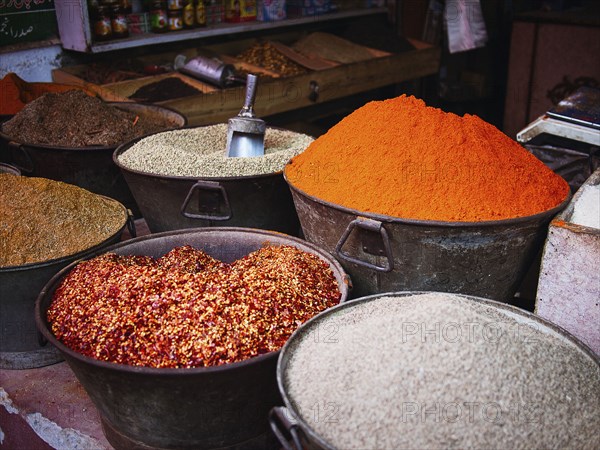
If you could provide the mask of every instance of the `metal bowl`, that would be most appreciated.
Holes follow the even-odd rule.
[[[432,293],[424,291],[405,291],[376,294],[348,301],[322,312],[300,326],[287,341],[280,353],[277,366],[277,379],[284,406],[272,409],[270,416],[271,427],[280,442],[280,447],[286,450],[309,449],[320,449],[333,450],[335,447],[311,427],[310,423],[317,423],[319,416],[323,420],[344,421],[335,404],[326,398],[322,399],[324,405],[332,404],[329,410],[322,406],[321,415],[304,420],[299,413],[296,401],[290,394],[287,384],[290,360],[294,356],[300,342],[308,336],[322,336],[322,343],[344,345],[337,338],[339,334],[334,322],[325,323],[325,321],[344,316],[351,309],[369,302],[376,308],[379,300],[384,297],[403,297]],[[499,302],[467,295],[459,295],[463,298],[483,306],[491,307],[497,315],[500,322],[503,316],[510,317],[520,326],[530,326],[540,332],[557,337],[570,347],[566,352],[564,358],[566,364],[573,364],[573,355],[579,353],[598,370],[587,371],[583,376],[586,380],[600,377],[600,357],[563,329],[527,311]],[[561,408],[560,404],[549,404],[542,399],[536,399],[537,405],[524,405],[531,408],[530,412],[522,411],[519,420],[509,419],[502,424],[506,438],[519,439],[520,443],[526,447],[540,445],[536,442],[527,442],[527,437],[520,434],[524,431],[518,428],[526,422],[532,427],[542,427],[549,426],[561,428],[564,434],[574,436],[580,432],[569,422],[545,424],[540,416],[543,412],[542,408]],[[543,354],[545,348],[543,339],[534,338],[524,329],[519,328],[515,333],[506,339],[520,338]],[[454,336],[446,338],[434,325],[441,325],[437,323],[419,323],[421,329],[433,336],[432,346],[438,339],[449,339],[450,342],[460,346],[460,340],[452,340]],[[392,408],[402,409],[409,400],[390,397],[388,401],[375,407],[383,409],[383,415]],[[494,397],[492,392],[476,392],[475,386],[472,393],[483,402],[489,397]],[[576,383],[582,380],[571,380],[559,374],[552,374],[563,379],[554,383]],[[349,380],[336,379],[322,380],[332,386]],[[400,335],[405,329],[398,323],[398,345],[402,345]],[[426,414],[425,406],[434,410],[435,402],[430,405],[423,405],[423,421]],[[410,423],[399,421],[398,429],[411,426]],[[433,415],[427,418],[437,422],[440,416]],[[357,437],[366,430],[354,430]],[[527,391],[528,385],[514,387]],[[489,404],[497,405],[495,399],[489,398]],[[451,358],[455,356],[451,353],[439,358]],[[590,420],[595,412],[590,409]],[[449,322],[453,327],[461,324]],[[492,447],[499,442],[489,442]],[[398,365],[402,366],[402,360],[397,360]],[[477,373],[477,364],[472,369]],[[564,403],[571,401],[567,396]],[[595,420],[599,420],[596,410]],[[348,428],[348,433],[353,433],[352,429]],[[412,325],[418,325],[411,322],[406,322]]]
[[[144,138],[137,138],[116,148],[113,158],[115,165],[119,167],[151,232],[160,232],[196,227],[240,227],[272,230],[295,236],[300,233],[300,225],[290,191],[281,172],[261,175],[228,177],[200,177],[159,175],[127,168],[119,160],[119,156]]]
[[[405,219],[350,209],[307,194],[293,185],[287,179],[305,238],[336,256],[353,280],[353,295],[360,296],[400,290],[420,290],[449,292],[473,295],[506,302],[514,302],[514,295],[544,242],[550,220],[568,204],[570,196],[554,208],[534,215],[504,220],[475,222],[451,222]]]
[[[267,412],[280,402],[275,375],[278,352],[272,352],[243,361],[216,367],[180,369],[165,369],[131,366],[101,361],[81,355],[62,344],[51,332],[46,317],[55,290],[61,281],[75,265],[71,264],[53,277],[39,295],[35,309],[36,322],[43,336],[60,350],[99,411],[105,435],[111,444],[118,449],[140,448],[181,449],[236,448],[271,448],[273,437],[268,434]],[[277,245],[292,245],[317,256],[329,264],[338,282],[342,301],[346,299],[349,281],[340,265],[328,254],[310,243],[278,233],[242,228],[202,228],[161,233],[137,238],[106,249],[121,255],[146,255],[158,257],[178,246],[189,244],[224,262],[232,262],[260,248],[266,243]]]

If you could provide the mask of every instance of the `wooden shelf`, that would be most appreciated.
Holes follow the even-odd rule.
[[[422,42],[410,40],[415,49],[396,54],[390,54],[379,52],[382,56],[375,56],[371,59],[349,64],[342,64],[329,68],[289,77],[275,77],[262,80],[259,84],[256,100],[255,109],[259,116],[264,117],[318,105],[378,88],[435,74],[439,69],[441,49]],[[218,122],[224,122],[238,113],[243,101],[245,88],[241,86],[224,89],[215,89],[196,95],[163,101],[156,104],[174,109],[186,116],[190,126],[205,125]],[[74,66],[53,70],[53,80],[57,82],[94,87],[104,100],[119,101],[127,101],[126,96],[142,85],[156,81],[165,76],[148,77],[98,86],[86,82],[83,78],[84,66]],[[232,47],[238,50],[237,40],[229,43],[210,46],[206,49],[225,56],[229,53],[225,47]],[[156,59],[156,63],[173,60],[175,52],[168,52],[163,54],[155,54],[151,57]],[[319,88],[318,96],[313,96],[313,88],[317,84]],[[247,39],[242,41],[250,46],[251,40]],[[190,55],[195,54],[192,48]]]
[[[90,53],[99,53],[143,46],[154,45],[226,35],[256,31],[277,29],[312,23],[330,21],[386,13],[388,8],[364,8],[330,13],[307,17],[295,18],[272,22],[221,23],[204,28],[156,34],[151,33],[103,42],[93,42],[90,30],[88,15],[87,2],[79,0],[79,6],[72,0],[56,0],[55,3],[60,35],[63,47],[66,49]]]

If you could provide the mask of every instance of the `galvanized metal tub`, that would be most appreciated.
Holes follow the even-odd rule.
[[[325,320],[341,316],[351,308],[369,302],[375,302],[384,297],[402,297],[430,293],[426,291],[403,291],[376,294],[344,302],[317,315],[299,327],[292,335],[280,351],[277,366],[277,381],[284,405],[273,408],[269,415],[270,427],[284,450],[295,450],[308,449],[331,450],[336,449],[320,435],[300,415],[294,398],[289,395],[286,376],[290,361],[301,340],[309,336],[321,336],[326,344],[328,339],[335,339],[337,330],[324,323]],[[560,337],[570,345],[574,352],[581,352],[600,369],[600,357],[594,353],[580,341],[563,329],[525,310],[500,302],[473,296],[456,294],[471,301],[492,307],[501,313],[505,312],[516,318],[519,324],[530,323],[536,330]],[[565,423],[544,423],[532,415],[530,419],[519,419],[531,423],[532,427],[549,426],[568,428],[572,425]],[[332,413],[332,421],[344,420],[336,411],[326,411],[323,406],[320,418]],[[532,344],[538,345],[543,353],[543,342],[532,339]],[[381,408],[395,406],[400,407],[397,403],[389,402]],[[433,326],[429,329],[426,324],[418,324],[426,327],[429,333],[436,333]],[[529,336],[521,329],[521,339],[527,340]],[[535,442],[524,442],[524,446],[535,446]],[[333,384],[344,380],[328,380]],[[398,427],[408,426],[404,423],[398,423]],[[327,406],[327,399],[322,400]],[[512,338],[518,338],[518,333]],[[426,406],[433,408],[434,404]],[[527,386],[521,387],[526,390]]]
[[[16,141],[0,130],[0,138],[6,142],[6,148],[2,159],[18,168],[26,176],[41,177],[76,185],[92,192],[118,200],[138,215],[134,199],[119,169],[113,164],[112,155],[117,146],[68,147],[30,144]],[[173,124],[172,129],[179,128],[186,126],[187,120],[182,114],[168,108],[159,106],[125,102],[113,102],[108,104],[118,108],[152,117],[168,118]]]
[[[75,261],[101,253],[109,246],[118,242],[125,227],[129,228],[130,234],[135,235],[134,222],[122,204],[123,214],[123,223],[119,230],[97,245],[88,249],[66,257],[36,263],[0,268],[0,368],[7,369],[23,369],[41,367],[64,360],[58,350],[40,335],[36,327],[34,313],[35,300],[46,283],[58,272],[64,267]]]
[[[281,172],[254,176],[224,177],[204,178],[159,175],[130,169],[122,165],[118,159],[121,154],[143,138],[138,138],[120,146],[114,153],[113,160],[120,169],[150,230],[154,233],[196,227],[226,227],[230,226],[271,230],[298,237],[300,225],[290,191]]]
[[[0,163],[0,174],[10,174],[19,176],[21,174],[20,170],[16,167],[8,164],[2,163]]]
[[[352,278],[354,297],[400,290],[425,290],[469,294],[510,303],[522,280],[543,244],[550,220],[567,205],[569,197],[553,209],[531,216],[505,220],[481,222],[447,222],[404,219],[353,210],[308,195],[288,182],[306,239],[333,254]]]
[[[164,369],[137,367],[99,361],[82,355],[68,348],[55,338],[48,327],[46,313],[57,285],[72,268],[73,264],[61,271],[46,285],[37,300],[35,312],[37,325],[43,336],[59,349],[98,409],[107,439],[116,449],[168,449],[246,448],[250,449],[273,448],[274,438],[270,435],[267,417],[269,410],[280,402],[275,375],[278,352],[272,352],[245,361],[217,367],[184,369]],[[119,244],[108,249],[119,254],[161,256],[177,246],[188,244],[226,262],[231,262],[269,243],[291,245],[316,255],[328,263],[333,270],[341,292],[341,301],[347,299],[348,279],[340,265],[330,255],[313,245],[299,239],[268,231],[237,228],[204,228],[174,231],[141,237]]]

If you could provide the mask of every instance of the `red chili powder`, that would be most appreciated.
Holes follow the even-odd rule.
[[[523,147],[490,124],[473,115],[460,116],[427,106],[422,100],[402,95],[397,98],[369,103],[350,114],[315,141],[286,167],[286,176],[291,184],[307,194],[332,203],[356,210],[403,218],[441,221],[476,222],[529,216],[555,207],[565,200],[569,192],[568,184]]]

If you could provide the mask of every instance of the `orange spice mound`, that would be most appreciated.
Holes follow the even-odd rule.
[[[427,106],[422,100],[404,95],[390,100],[371,102],[353,112],[312,143],[305,151],[294,158],[284,171],[290,184],[307,194],[341,206],[361,211],[402,218],[439,221],[472,222],[507,219],[532,215],[551,209],[564,201],[569,192],[568,184],[519,144],[488,123],[473,115],[460,116]]]

